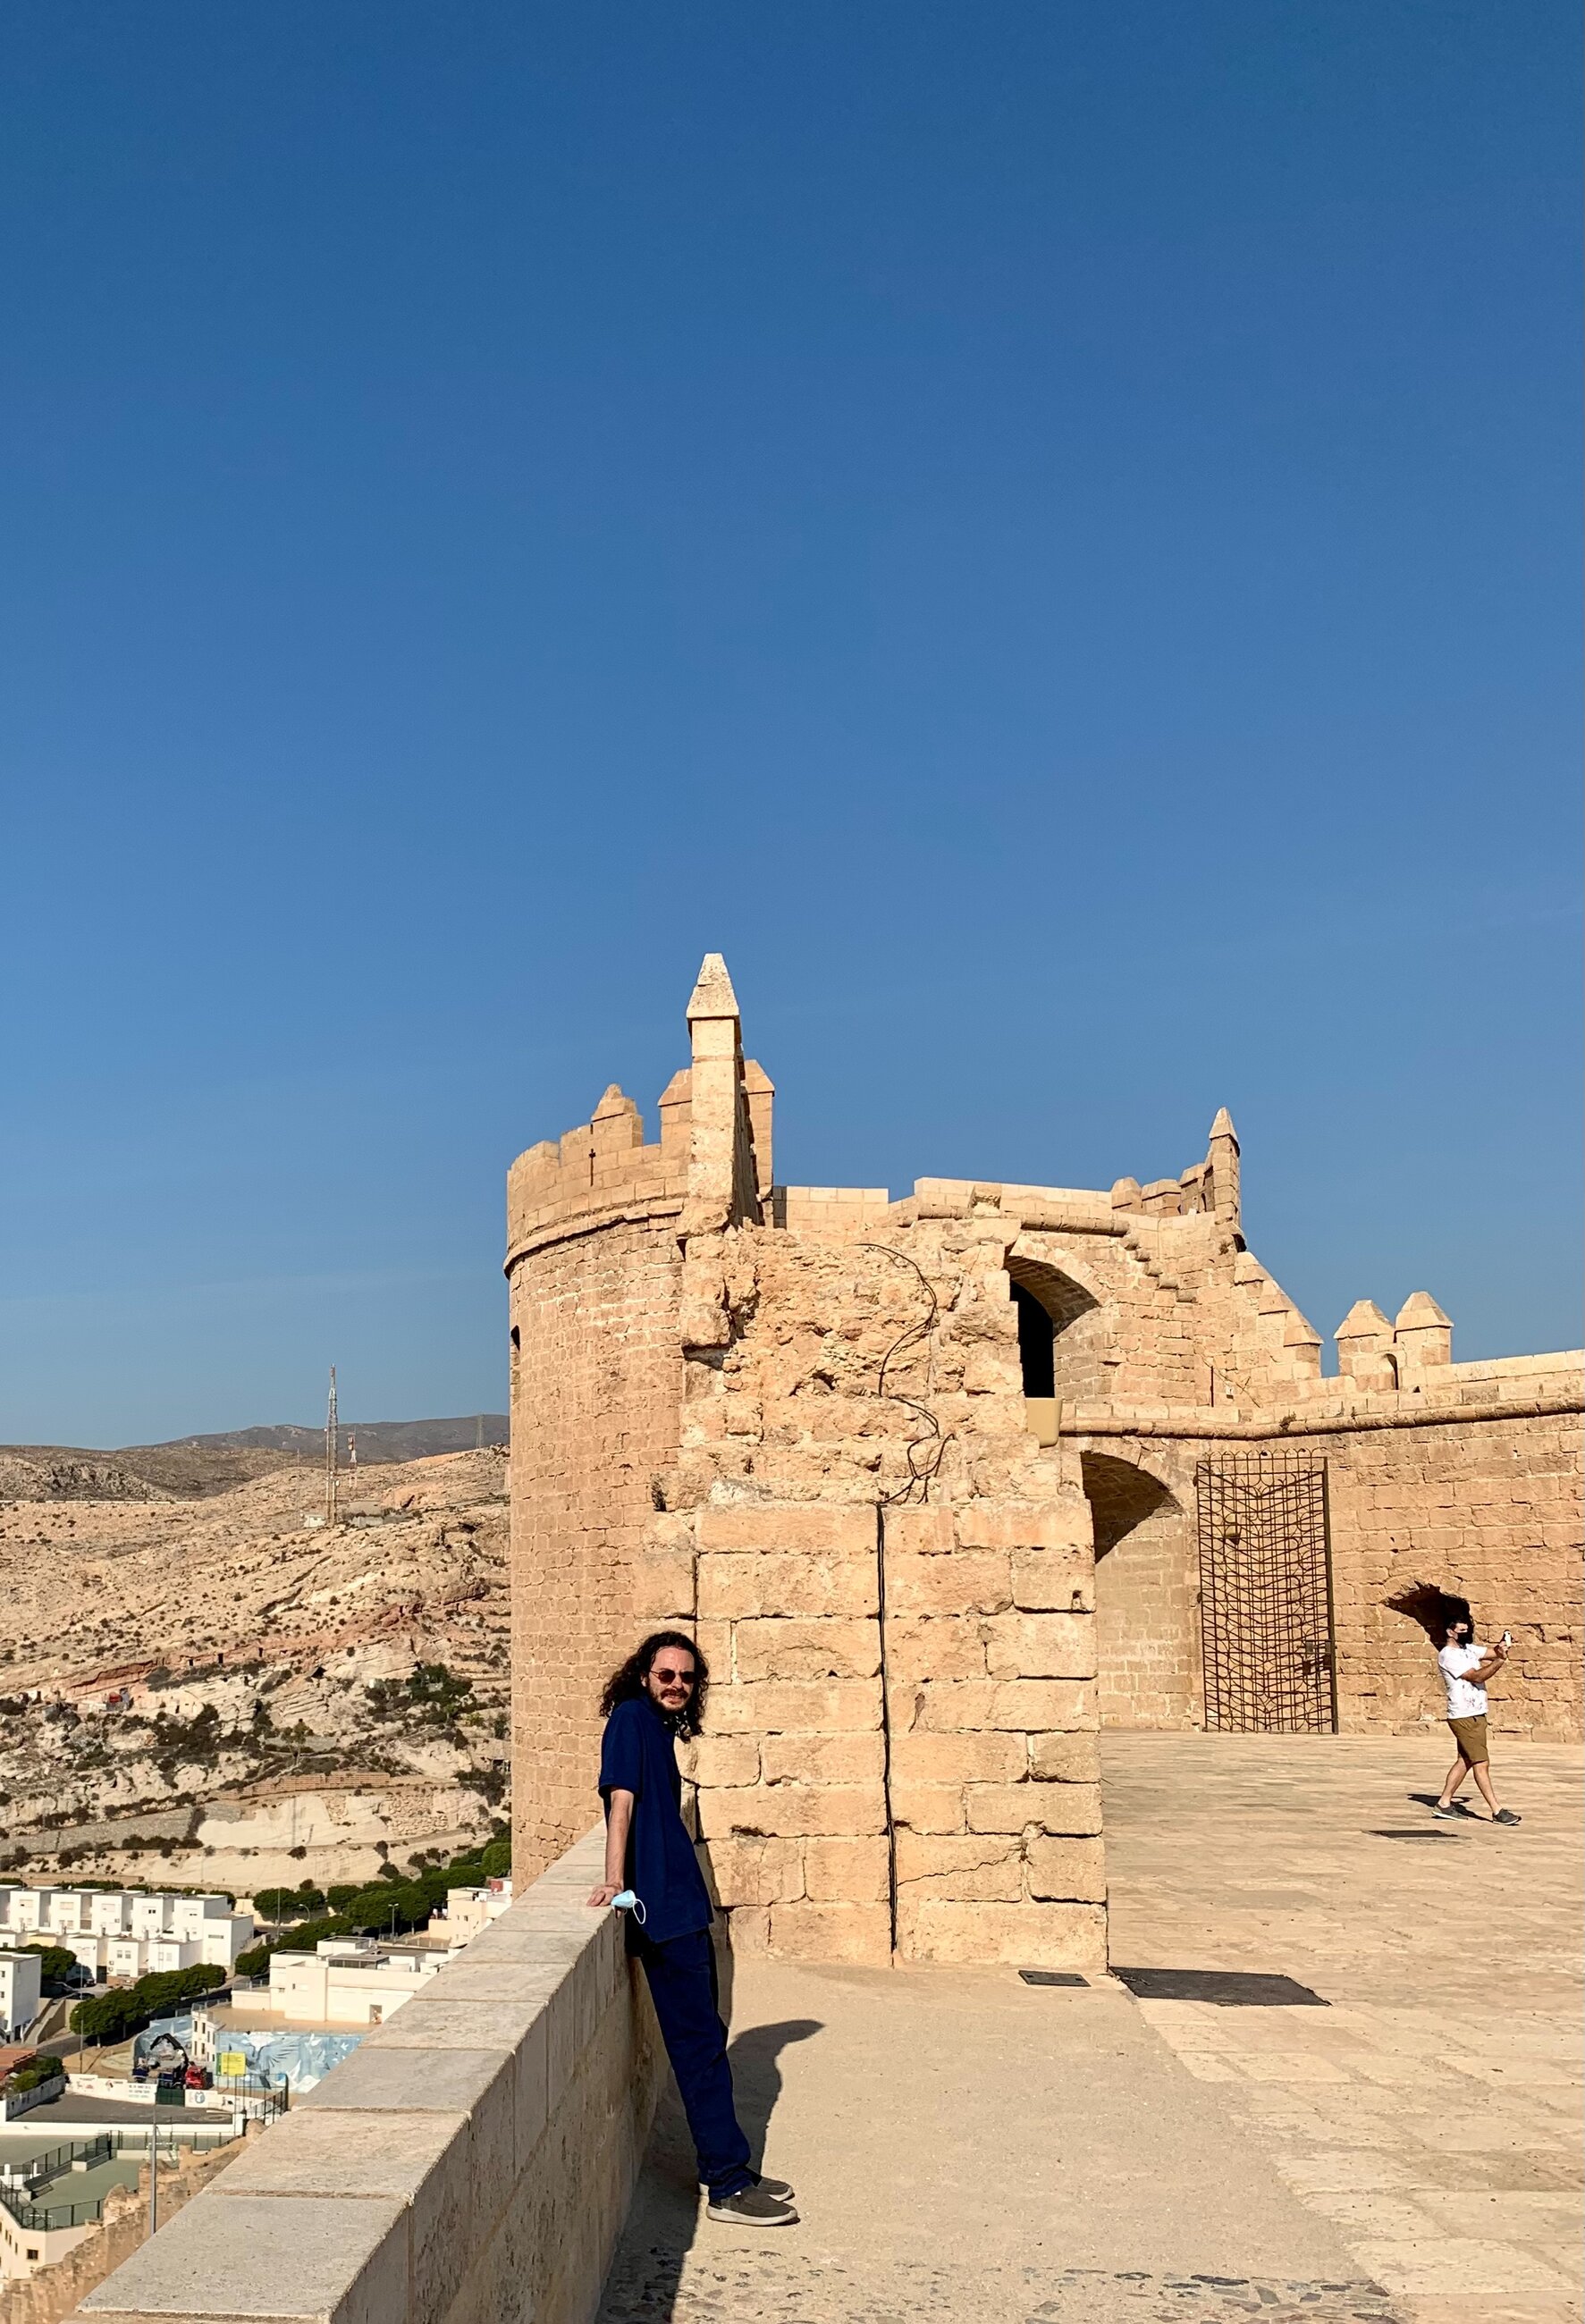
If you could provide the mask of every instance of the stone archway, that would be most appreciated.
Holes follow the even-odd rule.
[[[1014,1254],[1005,1263],[1018,1318],[1019,1349],[1026,1399],[1070,1401],[1096,1398],[1104,1392],[1107,1375],[1101,1360],[1107,1347],[1107,1317],[1094,1294],[1055,1264]]]
[[[1184,1508],[1168,1485],[1131,1460],[1086,1450],[1081,1454],[1083,1487],[1091,1503],[1095,1544],[1100,1716],[1103,1726],[1178,1729],[1195,1723],[1199,1641],[1191,1532]]]

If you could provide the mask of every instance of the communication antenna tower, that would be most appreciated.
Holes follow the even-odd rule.
[[[338,1434],[336,1367],[330,1367],[326,1437],[326,1524],[333,1527],[337,1522],[338,1465]]]

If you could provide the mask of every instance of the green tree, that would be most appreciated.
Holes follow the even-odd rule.
[[[421,1883],[373,1884],[348,1903],[342,1916],[349,1927],[357,1932],[374,1934],[419,1926],[429,1919],[432,1906]]]
[[[306,1880],[296,1888],[267,1887],[257,1892],[254,1898],[255,1910],[265,1921],[277,1925],[303,1920],[323,1910],[327,1900],[322,1891],[309,1880]]]
[[[58,1984],[64,1980],[75,1965],[75,1956],[66,1948],[46,1943],[32,1943],[22,1947],[22,1950],[38,1955],[41,1960],[41,1974],[45,1984]]]
[[[102,2044],[118,2042],[134,2029],[139,2011],[130,1990],[123,1988],[84,1998],[69,2012],[69,2027],[86,2040]]]
[[[73,2006],[69,2022],[73,2032],[101,2044],[118,2042],[143,2029],[153,2016],[173,2013],[182,2004],[226,1984],[228,1973],[216,1964],[198,1964],[179,1971],[149,1973],[129,1987],[87,1998]]]

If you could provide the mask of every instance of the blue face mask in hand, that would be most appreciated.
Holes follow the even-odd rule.
[[[632,1889],[622,1889],[612,1900],[613,1909],[621,1911],[631,1911],[639,1925],[642,1926],[646,1918],[645,1906]]]

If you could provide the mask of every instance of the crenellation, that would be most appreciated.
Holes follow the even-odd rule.
[[[1451,1323],[1428,1293],[1418,1291],[1411,1295],[1394,1319],[1393,1340],[1402,1375],[1451,1364]]]

